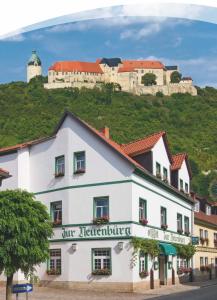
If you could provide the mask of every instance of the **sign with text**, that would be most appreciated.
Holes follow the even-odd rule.
[[[81,240],[97,239],[120,238],[130,238],[134,236],[168,242],[174,243],[187,244],[191,241],[191,238],[187,236],[179,234],[175,232],[160,229],[148,226],[145,226],[133,223],[126,223],[122,222],[124,223],[108,224],[94,225],[66,226],[54,228],[54,240],[74,240],[72,239]]]
[[[12,289],[12,293],[16,294],[23,293],[29,293],[33,291],[33,285],[28,283],[24,284],[19,284],[13,285]]]
[[[192,244],[195,245],[199,245],[199,237],[192,236]]]

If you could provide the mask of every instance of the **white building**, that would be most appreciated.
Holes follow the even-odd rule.
[[[120,291],[133,291],[141,288],[145,289],[178,282],[177,273],[177,259],[175,249],[171,243],[189,244],[192,228],[193,201],[187,193],[183,193],[171,185],[173,173],[171,169],[174,163],[173,158],[170,153],[165,132],[158,133],[125,145],[119,145],[110,139],[108,128],[100,132],[67,111],[50,137],[6,148],[0,150],[0,165],[11,173],[12,177],[2,183],[1,190],[17,188],[25,189],[35,194],[37,199],[45,204],[50,212],[54,225],[54,235],[50,242],[50,260],[38,268],[38,275],[42,283],[62,287],[66,286],[79,289],[108,289]],[[132,237],[157,240],[161,250],[161,255],[153,259],[148,255],[140,255],[133,264],[133,254],[134,250],[131,244]],[[182,171],[184,164],[178,170],[183,181],[190,187],[190,177],[189,172]],[[143,271],[148,275],[144,278],[139,277]],[[18,280],[22,280],[22,274],[18,275]]]

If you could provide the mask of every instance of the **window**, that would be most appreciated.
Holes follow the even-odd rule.
[[[167,225],[167,221],[166,208],[162,207],[161,208],[161,227]]]
[[[55,160],[55,175],[56,177],[63,176],[64,176],[65,172],[65,158],[63,154],[62,156],[56,157]]]
[[[208,257],[205,257],[205,266],[208,266]]]
[[[200,267],[203,266],[204,266],[204,258],[202,257],[200,257]]]
[[[92,249],[92,260],[93,258],[92,269],[93,267],[92,273],[95,275],[110,275],[111,273],[111,249],[106,249],[101,248],[103,249]]]
[[[195,206],[194,208],[195,212],[199,212],[200,208],[200,202],[198,201],[196,201]]]
[[[182,227],[182,215],[178,213],[177,216],[177,232],[182,233],[183,232]]]
[[[156,174],[157,176],[161,176],[161,166],[157,161],[156,163]]]
[[[60,275],[61,273],[61,249],[50,249],[50,258],[48,268],[49,266],[48,273],[50,275]]]
[[[147,272],[148,270],[148,254],[141,251],[140,250],[139,263],[139,270],[140,274],[142,272]]]
[[[95,205],[94,213],[94,217],[97,218],[109,218],[109,197],[97,197],[99,198],[94,198],[94,207]]]
[[[183,181],[184,180],[180,179],[180,190],[183,190]]]
[[[185,192],[188,193],[189,192],[188,183],[185,183]]]
[[[207,215],[211,215],[211,206],[207,205],[206,206],[206,213]]]
[[[199,230],[200,234],[200,239],[203,239],[204,238],[203,229],[201,229]]]
[[[189,234],[190,233],[189,226],[189,217],[185,216],[184,219],[184,228],[185,234]]]
[[[147,204],[146,200],[140,198],[139,201],[139,220],[142,220],[147,219]]]
[[[208,239],[208,231],[206,230],[204,230],[204,238],[207,239]]]
[[[74,153],[74,173],[84,173],[85,171],[86,166],[85,159],[85,153],[83,150],[82,152],[78,152]]]
[[[186,259],[184,259],[179,256],[177,256],[177,270],[181,268],[188,268],[189,266],[189,261]]]
[[[164,166],[163,171],[163,180],[168,181],[168,171]]]
[[[53,224],[57,225],[61,225],[62,223],[62,201],[57,201],[59,202],[54,202],[50,203],[51,218],[53,222]]]

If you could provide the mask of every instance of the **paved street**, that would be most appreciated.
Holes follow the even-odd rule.
[[[143,300],[147,299],[158,300],[184,300],[188,299],[197,300],[217,300],[217,285],[215,281],[215,284],[208,286],[188,285],[184,286],[172,287],[167,287],[155,290],[150,290],[143,294],[135,293],[136,294],[124,293],[103,293],[87,292],[83,291],[81,292],[69,290],[63,290],[47,288],[35,288],[33,293],[29,294],[29,300],[99,300],[103,299],[122,300]],[[1,287],[0,290],[0,300],[5,300],[5,289]],[[24,294],[19,294],[19,300],[24,300],[26,299]],[[15,294],[13,299],[15,300]]]

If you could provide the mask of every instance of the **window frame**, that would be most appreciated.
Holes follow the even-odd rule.
[[[167,208],[162,206],[160,208],[160,225],[162,226],[163,225],[167,225]],[[162,214],[163,210],[165,213],[165,223],[162,223]]]
[[[185,182],[185,192],[188,193],[189,193],[189,184]]]
[[[50,202],[50,213],[51,219],[54,225],[58,225],[62,225],[63,221],[63,211],[62,200],[58,201]],[[55,205],[59,205],[57,204],[61,204],[61,222],[58,224],[56,224],[56,222],[53,214],[54,212],[53,206]]]
[[[100,269],[95,269],[95,262],[94,258],[95,260],[94,252],[98,250],[105,251],[109,251],[109,256],[108,256],[110,260],[110,268],[107,269],[110,271],[110,274],[107,275],[111,275],[112,273],[112,253],[111,248],[107,247],[104,248],[91,248],[91,264],[92,274],[95,271],[99,270],[103,270],[102,268]],[[101,267],[102,265],[102,259],[104,258],[101,258]]]
[[[188,216],[184,216],[184,232],[186,233],[190,233],[190,218]],[[186,223],[187,225],[187,231],[186,228]],[[186,222],[187,220],[187,224]]]
[[[62,155],[55,157],[55,177],[60,177],[65,175],[65,155]],[[63,157],[63,171],[61,172],[57,172],[57,168],[59,167],[58,162],[59,159],[62,159]]]
[[[160,163],[156,161],[156,175],[161,175],[161,164]],[[159,167],[159,171],[158,173],[158,169]]]
[[[163,180],[167,180],[168,182],[168,169],[165,167],[163,167]],[[165,175],[166,173],[166,177]]]
[[[204,266],[204,257],[200,257],[200,267]]]
[[[147,220],[147,200],[143,199],[144,198],[139,198],[139,222],[140,221],[144,219]],[[144,204],[143,211],[143,217],[140,216],[141,209],[140,208],[141,208],[140,203],[143,203]]]
[[[183,179],[180,178],[179,180],[180,190],[183,190],[184,192],[184,183]]]
[[[102,215],[99,217],[97,217],[97,206],[96,204],[97,200],[103,199],[107,199],[108,203],[107,206],[108,214],[107,216],[109,221],[110,214],[109,216],[109,201],[110,203],[109,198],[109,196],[96,196],[98,197],[94,197],[93,200],[93,218],[95,219],[99,219],[105,217]]]
[[[183,233],[183,218],[182,214],[178,213],[177,214],[177,232],[181,231],[180,232],[182,231]],[[180,223],[181,226],[179,228],[179,225],[178,221],[180,221],[181,225]]]
[[[76,151],[78,152],[74,152],[73,155],[73,166],[74,164],[73,170],[74,174],[81,174],[86,172],[86,152],[84,151]],[[82,154],[80,153],[84,154],[84,168],[77,168],[77,158],[76,156],[80,154]]]
[[[145,252],[141,251],[139,253],[139,273],[144,272],[148,272],[148,253],[143,253]],[[144,263],[142,266],[142,262]]]
[[[61,248],[56,248],[52,249],[49,249],[49,259],[47,265],[48,276],[49,275],[61,275],[62,273],[62,253]],[[60,251],[60,255],[59,256],[57,255],[51,255],[51,251]],[[54,262],[54,267],[51,267],[51,263],[52,259]],[[60,268],[57,267],[58,262],[56,261],[60,260]],[[58,273],[58,269],[60,270]]]

